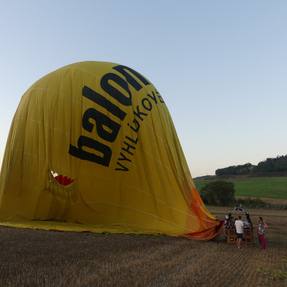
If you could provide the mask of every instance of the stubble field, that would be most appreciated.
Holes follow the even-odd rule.
[[[234,245],[228,245],[222,239],[208,242],[200,242],[186,239],[163,236],[79,233],[46,231],[0,227],[0,259],[0,286],[214,286],[287,286],[287,213],[282,211],[262,210],[251,210],[250,214],[255,220],[258,215],[264,216],[269,225],[268,235],[269,245],[267,251],[261,251],[257,244],[245,246],[242,250],[236,249]],[[222,218],[227,209],[221,208],[209,208],[213,213]]]

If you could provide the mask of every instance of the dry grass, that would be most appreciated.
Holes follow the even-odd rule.
[[[92,234],[88,233],[54,232],[7,228],[0,227],[0,241],[1,245],[0,254],[0,286],[119,286],[242,286],[286,286],[287,256],[287,214],[279,211],[251,211],[251,215],[264,215],[270,227],[268,235],[269,241],[269,248],[265,251],[259,250],[258,245],[246,246],[242,250],[238,250],[232,245],[228,245],[222,241],[199,242],[181,238],[175,238],[163,236]],[[226,210],[221,208],[210,208],[221,218]]]

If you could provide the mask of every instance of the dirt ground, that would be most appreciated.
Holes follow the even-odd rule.
[[[31,230],[0,227],[0,286],[127,286],[235,286],[287,286],[287,211],[254,210],[249,213],[254,219],[259,215],[263,215],[269,225],[268,236],[269,245],[267,251],[261,251],[257,244],[245,246],[242,250],[236,249],[234,245],[228,245],[222,239],[206,242],[201,242],[180,238],[161,236],[102,234],[62,232]],[[224,208],[211,208],[209,209],[221,219],[227,210]]]

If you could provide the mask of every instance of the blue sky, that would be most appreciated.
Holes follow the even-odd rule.
[[[255,164],[268,157],[287,154],[286,108],[287,104],[287,1],[272,1],[234,1],[230,0],[222,1],[186,1],[182,0],[170,1],[153,0],[137,1],[128,0],[82,1],[0,0],[0,100],[0,163],[3,157],[7,137],[13,116],[22,95],[37,79],[62,66],[75,62],[88,60],[116,62],[134,68],[151,80],[163,96],[169,108],[193,176],[213,174],[217,168],[249,162]]]

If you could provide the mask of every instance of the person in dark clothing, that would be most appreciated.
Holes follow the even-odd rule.
[[[251,218],[248,212],[245,213],[246,219],[246,220],[249,224],[252,229],[253,227],[253,226]]]

